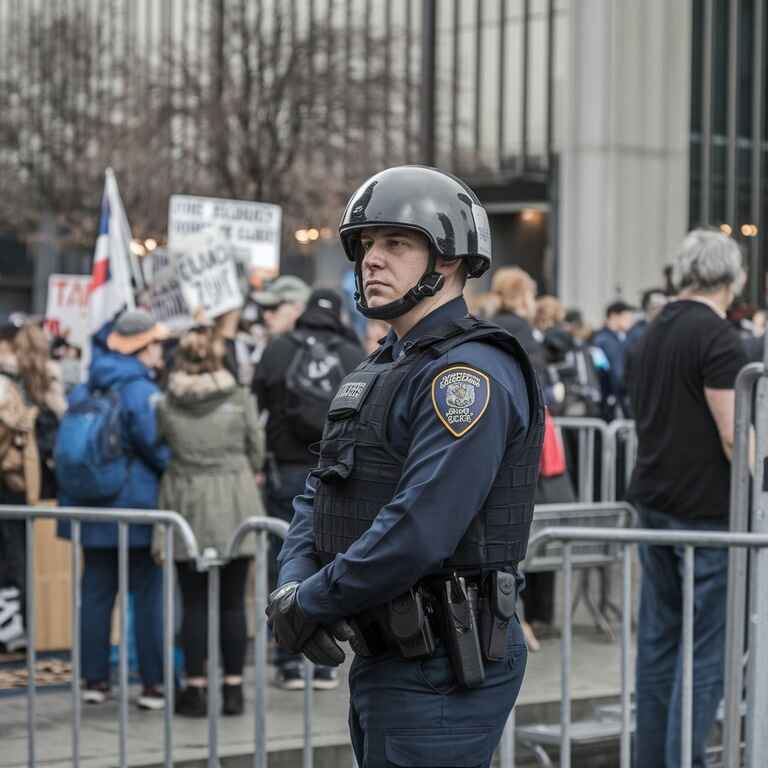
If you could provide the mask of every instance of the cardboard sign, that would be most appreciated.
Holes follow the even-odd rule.
[[[153,316],[173,331],[181,332],[192,326],[193,322],[177,273],[174,261],[166,249],[158,248],[149,255],[144,257],[142,264],[146,270],[146,281],[148,285],[150,306]]]
[[[242,306],[244,298],[239,286],[234,251],[222,242],[217,232],[211,228],[183,237],[177,236],[171,254],[179,284],[187,307],[193,318],[201,309],[207,318],[211,319]]]
[[[84,349],[89,339],[88,304],[88,287],[92,278],[88,275],[75,275],[53,274],[49,276],[45,321],[46,327],[51,335],[65,337],[69,343]]]
[[[224,247],[235,257],[239,276],[248,276],[255,273],[264,278],[277,276],[279,269],[279,260],[281,225],[281,208],[274,204],[182,195],[172,195],[169,203],[168,248],[175,253],[181,240],[202,231],[215,232],[215,245]]]

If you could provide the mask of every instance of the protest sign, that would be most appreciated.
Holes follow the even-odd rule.
[[[173,248],[169,249],[184,300],[192,317],[202,309],[206,317],[211,319],[242,306],[244,298],[239,286],[234,254],[231,248],[222,243],[215,230],[207,229],[183,237],[177,236]]]
[[[215,244],[225,246],[237,261],[238,275],[244,276],[256,273],[264,279],[278,275],[281,225],[281,208],[274,204],[182,195],[172,195],[169,206],[168,243],[170,250],[176,252],[181,239],[205,230],[215,233]]]
[[[65,337],[69,343],[77,346],[82,350],[89,338],[88,301],[88,289],[92,277],[88,275],[75,275],[53,274],[49,276],[45,321],[46,327],[51,335]]]
[[[143,265],[146,269],[149,298],[152,313],[158,322],[162,322],[173,331],[181,332],[192,326],[193,322],[177,273],[174,260],[166,249],[158,248],[143,259]]]

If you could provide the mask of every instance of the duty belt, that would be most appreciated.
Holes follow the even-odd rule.
[[[496,571],[481,577],[463,577],[454,573],[450,578],[439,580],[431,579],[420,582],[407,592],[391,602],[348,619],[356,634],[351,646],[358,655],[369,657],[395,651],[404,659],[427,658],[434,654],[438,641],[442,641],[447,647],[457,678],[463,686],[472,687],[482,684],[484,677],[484,661],[499,661],[505,657],[508,624],[514,615],[518,591],[517,576],[512,573]]]

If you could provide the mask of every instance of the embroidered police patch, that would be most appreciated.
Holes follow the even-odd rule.
[[[434,378],[432,384],[432,400],[435,411],[441,422],[452,435],[457,438],[461,437],[477,424],[487,407],[490,399],[490,385],[488,376],[473,368],[466,366],[454,366],[443,371]]]

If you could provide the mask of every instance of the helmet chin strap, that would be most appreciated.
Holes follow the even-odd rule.
[[[358,258],[355,265],[356,290],[355,295],[356,306],[359,312],[369,319],[388,320],[402,316],[415,307],[419,302],[428,297],[434,296],[444,285],[444,276],[435,270],[436,260],[435,255],[431,253],[427,269],[420,279],[417,285],[408,290],[404,296],[380,307],[368,307],[364,294],[361,264],[363,259]]]

